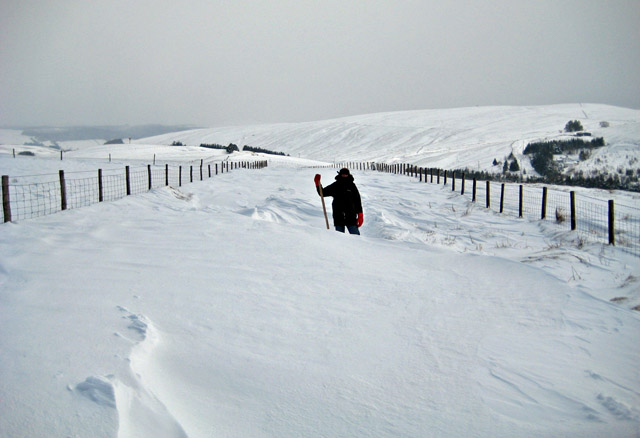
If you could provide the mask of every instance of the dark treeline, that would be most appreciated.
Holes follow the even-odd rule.
[[[523,154],[534,154],[540,152],[544,152],[553,154],[572,153],[582,149],[591,149],[604,146],[605,145],[604,138],[599,137],[588,141],[583,140],[582,138],[578,138],[559,140],[554,140],[529,143],[524,150]]]
[[[253,147],[248,145],[244,145],[242,149],[244,151],[259,153],[274,155],[283,156],[289,156],[282,152],[277,152],[262,148],[258,147]],[[200,144],[200,147],[215,149],[225,150],[229,153],[240,150],[237,145],[231,143],[227,146],[222,145],[213,143],[215,144]]]
[[[200,144],[200,148],[201,147],[213,149],[226,150],[226,152],[230,154],[234,152],[235,151],[239,151],[239,150],[238,146],[232,143],[228,144],[230,145],[225,146],[218,144],[203,144]]]
[[[561,168],[554,159],[554,155],[580,152],[580,160],[588,158],[590,149],[594,149],[605,145],[604,139],[600,137],[588,141],[578,138],[529,143],[524,150],[524,155],[530,155],[531,164],[538,173],[547,179],[554,180],[561,180],[567,178],[561,174]]]
[[[254,147],[246,145],[243,147],[243,151],[247,151],[259,153],[275,155],[284,156],[288,156],[288,155],[282,152],[277,152],[258,147]]]

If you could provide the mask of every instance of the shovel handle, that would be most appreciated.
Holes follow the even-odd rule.
[[[322,203],[322,205],[325,221],[327,229],[330,229],[325,203],[323,194],[322,185],[318,185],[318,188]]]

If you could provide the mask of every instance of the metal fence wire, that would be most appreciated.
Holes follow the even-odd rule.
[[[441,170],[433,171],[405,164],[361,163],[336,163],[332,166],[412,175],[427,183],[445,184],[461,194],[492,210],[531,220],[553,221],[562,226],[569,227],[587,241],[607,243],[612,243],[633,255],[640,256],[640,209],[635,207],[571,192],[525,184],[478,181],[474,184],[469,180],[463,181],[461,177]],[[111,201],[168,185],[176,187],[210,177],[220,172],[225,172],[237,168],[261,168],[267,166],[267,161],[206,163],[201,161],[181,165],[169,164],[134,168],[112,169],[92,175],[82,172],[73,173],[70,179],[61,172],[58,179],[53,175],[43,175],[30,177],[35,181],[24,181],[28,177],[12,178],[2,176],[3,222],[27,219],[55,213],[65,209],[77,208],[104,201]]]
[[[128,166],[122,169],[99,170],[95,172],[71,172],[66,175],[61,170],[58,177],[51,174],[9,178],[9,176],[2,176],[2,216],[3,222],[23,220],[56,213],[68,209],[78,208],[101,202],[117,200],[127,196],[142,193],[152,189],[170,185],[176,187],[189,183],[203,180],[216,174],[239,168],[259,169],[267,166],[267,161],[237,162],[230,161],[211,163],[201,161],[184,165],[173,165],[138,167],[133,169]]]
[[[579,193],[548,188],[536,184],[514,183],[504,183],[492,181],[464,180],[464,176],[440,169],[430,169],[417,167],[409,164],[363,163],[336,163],[335,167],[349,167],[361,170],[370,170],[414,176],[424,183],[441,184],[479,204],[495,211],[530,220],[552,221],[575,232],[586,241],[613,244],[627,252],[640,257],[640,208],[608,200],[599,199],[584,194],[585,190]]]

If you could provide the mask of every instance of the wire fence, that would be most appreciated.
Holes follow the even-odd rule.
[[[12,178],[7,175],[2,175],[2,213],[3,222],[14,221],[33,218],[107,201],[112,201],[165,186],[177,187],[207,178],[239,168],[257,169],[267,167],[267,161],[225,161],[213,163],[206,163],[202,160],[198,163],[187,163],[187,165],[177,165],[151,166],[132,168],[128,165],[121,169],[111,169],[104,171],[100,169],[96,172],[73,172],[71,179],[61,170],[58,175],[52,174]]]
[[[334,163],[333,167],[350,167],[357,170],[372,170],[414,176],[424,183],[441,184],[491,210],[531,220],[552,221],[561,226],[568,227],[587,241],[615,245],[636,256],[640,256],[640,208],[593,197],[587,194],[558,190],[537,185],[471,180],[447,170],[421,168],[407,164],[394,164],[353,162],[349,163]],[[2,201],[3,222],[34,218],[101,202],[111,201],[165,186],[177,187],[238,168],[266,168],[268,161],[228,161],[207,163],[201,160],[183,165],[148,165],[144,167],[101,170],[94,172],[73,172],[71,179],[60,170],[59,175],[52,174],[13,178],[6,175],[2,176]]]
[[[585,241],[615,245],[627,252],[640,257],[640,208],[618,202],[596,198],[585,194],[589,189],[580,192],[559,190],[542,186],[538,184],[508,183],[489,181],[467,180],[464,175],[447,170],[422,168],[407,164],[397,164],[352,162],[335,164],[336,167],[348,167],[358,170],[372,170],[413,176],[425,183],[442,185],[468,198],[472,202],[482,203],[486,208],[502,213],[530,220],[552,221],[575,232]]]

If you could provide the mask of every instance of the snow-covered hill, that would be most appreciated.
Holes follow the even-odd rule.
[[[529,142],[572,138],[563,131],[568,120],[579,120],[588,133],[605,139],[606,146],[594,150],[586,160],[580,162],[577,156],[562,158],[559,162],[565,173],[624,175],[630,172],[636,177],[640,174],[640,110],[629,109],[599,104],[567,104],[561,105],[518,107],[481,107],[395,112],[364,115],[314,122],[222,127],[181,131],[132,141],[142,151],[141,146],[169,146],[175,142],[196,147],[203,143],[227,145],[232,142],[241,148],[246,145],[284,153],[297,157],[330,162],[339,161],[372,161],[392,163],[402,162],[427,167],[437,167],[445,169],[467,169],[497,173],[502,172],[502,164],[494,165],[494,160],[501,163],[511,154],[518,160],[522,174],[533,176],[537,174],[530,164],[529,156],[523,156],[523,150]],[[20,131],[0,130],[0,153],[12,153],[14,149],[36,153],[42,156],[56,156],[61,149],[77,158],[104,158],[103,140],[44,142],[45,147],[22,146],[33,139],[20,135]],[[155,154],[167,154],[177,160],[185,152],[174,149],[155,150]],[[124,150],[126,156],[129,151],[126,144],[109,146],[115,155]],[[153,154],[148,150],[138,155],[147,158]],[[209,151],[201,151],[200,156],[207,157]]]
[[[595,137],[605,137],[606,146],[598,150],[591,158],[580,164],[580,168],[588,173],[591,169],[614,174],[620,169],[640,169],[640,110],[635,110],[596,104],[569,104],[564,105],[521,107],[485,107],[382,113],[315,122],[199,129],[141,139],[137,143],[168,145],[177,140],[187,145],[209,143],[247,145],[285,153],[295,156],[327,161],[371,161],[412,163],[420,166],[450,169],[465,168],[498,172],[502,169],[493,165],[494,159],[501,161],[512,153],[523,165],[524,170],[530,174],[535,174],[527,159],[523,158],[522,153],[528,142],[567,137],[563,130],[569,120],[579,120],[587,131]],[[607,122],[608,127],[602,127],[601,122]]]

